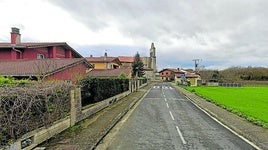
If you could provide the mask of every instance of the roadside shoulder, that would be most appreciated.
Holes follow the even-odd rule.
[[[249,122],[245,119],[238,116],[224,109],[219,107],[212,103],[207,101],[204,99],[180,87],[174,85],[178,90],[180,92],[190,99],[191,101],[192,102],[201,108],[209,114],[214,117],[219,121],[241,136],[247,139],[258,146],[263,149],[268,149],[268,129],[255,125]]]

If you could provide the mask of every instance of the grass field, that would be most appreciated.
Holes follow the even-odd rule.
[[[222,107],[240,116],[245,118],[254,123],[262,126],[268,128],[268,88],[267,86],[265,87],[244,87],[240,88],[220,87],[187,87],[186,89],[193,92]]]

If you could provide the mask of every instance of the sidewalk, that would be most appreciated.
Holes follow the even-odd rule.
[[[191,100],[192,102],[200,107],[218,120],[225,125],[234,131],[238,134],[247,139],[262,149],[268,150],[268,129],[255,125],[245,119],[238,116],[224,109],[219,107],[214,104],[209,102],[202,98],[201,98],[194,94],[180,87],[176,86],[177,89]]]
[[[43,143],[39,148],[44,147],[48,150],[88,150],[93,149],[98,141],[107,133],[109,129],[113,127],[113,126],[138,100],[142,98],[145,94],[155,83],[149,83],[148,85],[122,99],[117,101],[115,104],[99,112],[93,116],[81,122],[70,129]]]

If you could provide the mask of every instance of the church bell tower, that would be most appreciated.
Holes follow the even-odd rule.
[[[156,56],[154,43],[151,44],[150,53],[151,64],[151,68],[152,68],[154,73],[158,72],[157,71],[156,66]]]

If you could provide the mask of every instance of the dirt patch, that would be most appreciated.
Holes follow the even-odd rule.
[[[142,96],[156,83],[151,83],[136,92],[132,93],[126,97],[118,101],[112,105],[99,112],[85,120],[72,127],[66,131],[58,135],[43,143],[40,147],[46,147],[47,150],[59,150],[72,149],[87,150],[92,148],[95,144],[107,131],[107,129],[111,128],[111,125],[115,123],[118,119],[125,111],[129,109],[129,106],[138,100],[142,98]]]

